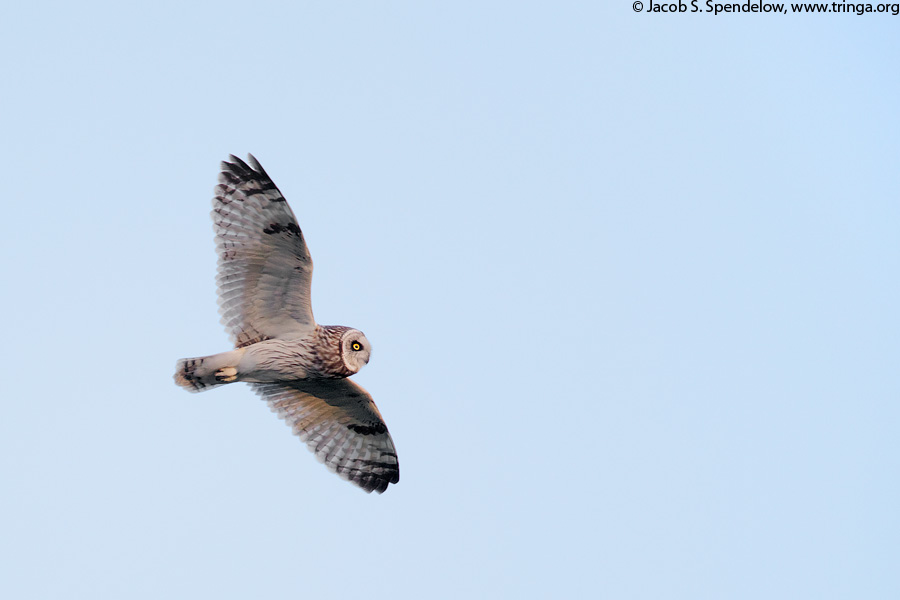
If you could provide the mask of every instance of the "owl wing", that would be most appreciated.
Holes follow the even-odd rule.
[[[229,161],[222,162],[219,183],[216,187],[212,213],[218,257],[217,281],[221,319],[237,348],[269,338],[301,336],[315,327],[310,298],[310,290],[313,264],[302,233],[286,200],[259,163],[252,155],[248,155],[249,165],[232,154]]]
[[[267,401],[272,411],[287,422],[301,439],[329,469],[369,492],[383,493],[390,483],[399,482],[399,466],[392,438],[372,398],[363,388],[346,378],[334,379],[310,379],[279,383],[251,384],[255,391]]]

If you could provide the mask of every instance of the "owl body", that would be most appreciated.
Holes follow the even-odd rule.
[[[318,378],[347,377],[356,373],[367,363],[371,354],[371,345],[362,331],[342,326],[318,326],[309,334],[299,338],[262,340],[237,349],[209,356],[179,360],[176,369],[176,382],[190,391],[202,391],[210,387],[238,382],[259,383],[271,383]]]
[[[348,379],[369,362],[372,348],[362,331],[344,326],[319,326],[313,318],[310,299],[312,261],[301,230],[286,200],[255,158],[249,156],[249,164],[234,156],[223,164],[213,202],[212,215],[219,261],[217,279],[221,319],[236,348],[204,357],[177,360],[174,382],[189,391],[196,392],[236,382],[247,382],[330,469],[369,492],[382,492],[399,480],[398,460],[391,436],[370,394]]]

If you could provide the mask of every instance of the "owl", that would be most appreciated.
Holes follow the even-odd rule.
[[[208,356],[178,360],[176,364],[175,383],[189,391],[197,392],[237,382],[247,382],[295,432],[328,468],[367,491],[385,492],[389,484],[399,482],[398,460],[392,438],[371,396],[361,387],[348,379],[369,362],[372,345],[361,331],[349,327],[317,325],[312,314],[310,293],[313,265],[304,237],[290,206],[257,160],[250,154],[246,163],[233,155],[222,164],[211,213],[218,257],[217,283],[220,318],[235,346],[232,350]]]

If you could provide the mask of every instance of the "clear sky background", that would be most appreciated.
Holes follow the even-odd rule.
[[[647,15],[619,2],[152,3],[20,3],[3,8],[1,158],[4,165],[1,310],[6,317],[0,419],[0,594],[5,598],[601,598],[622,599],[900,598],[900,496],[898,443],[900,338],[900,169],[900,18],[887,15]],[[373,393],[401,456],[401,481],[381,496],[366,494],[327,471],[244,384],[190,396],[171,382],[175,359],[228,349],[216,309],[210,204],[220,159],[256,154],[293,206],[316,262],[312,302],[319,323],[358,326],[374,344],[373,361],[354,379]]]

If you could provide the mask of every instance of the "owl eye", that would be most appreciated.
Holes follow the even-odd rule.
[[[362,345],[358,341],[354,341],[351,345],[351,349],[354,351],[359,351],[362,349]]]

